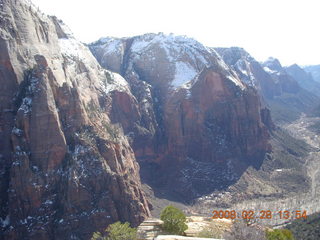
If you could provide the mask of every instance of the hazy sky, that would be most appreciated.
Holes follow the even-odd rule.
[[[77,38],[84,42],[92,42],[104,36],[113,36],[117,37],[132,36],[152,32],[173,33],[179,35],[185,35],[194,38],[209,47],[222,47],[239,46],[244,48],[257,60],[262,61],[271,56],[278,58],[284,66],[295,63],[302,65],[320,64],[320,0],[314,0],[178,0],[66,0],[31,0],[43,11],[51,15],[55,15],[64,21],[71,29]]]

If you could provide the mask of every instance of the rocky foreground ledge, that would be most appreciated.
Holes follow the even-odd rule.
[[[189,228],[185,231],[186,237],[182,236],[172,235],[165,235],[166,233],[162,231],[162,227],[163,222],[159,219],[155,218],[150,218],[141,223],[138,228],[138,240],[178,240],[182,239],[195,240],[207,239],[205,240],[214,240],[214,238],[201,238],[197,237],[200,232],[204,229],[210,226],[214,226],[216,230],[220,232],[224,232],[229,230],[232,224],[230,220],[222,219],[224,220],[216,219],[212,219],[208,217],[191,216],[187,218],[186,224]]]

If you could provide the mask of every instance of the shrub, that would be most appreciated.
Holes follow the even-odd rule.
[[[108,226],[108,228],[104,231],[107,232],[107,237],[103,236],[102,235],[100,232],[95,232],[92,237],[91,240],[136,240],[137,238],[137,231],[135,228],[131,228],[128,222],[125,222],[123,225],[122,223],[118,221],[118,222],[112,224]]]
[[[291,231],[287,229],[275,229],[266,233],[267,239],[268,240],[294,240],[294,239],[293,235]]]
[[[160,219],[164,222],[163,226],[163,230],[171,234],[173,234],[182,235],[187,228],[188,228],[185,222],[186,222],[186,217],[184,213],[180,210],[170,205],[168,206],[162,210],[160,217]]]

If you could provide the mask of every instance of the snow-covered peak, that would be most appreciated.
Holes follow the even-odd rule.
[[[199,53],[204,52],[210,52],[210,50],[194,39],[190,38],[186,36],[182,36],[171,34],[166,34],[160,33],[158,34],[147,34],[135,37],[132,44],[131,48],[131,52],[134,53],[139,54],[143,52],[147,51],[155,47],[159,47],[165,51],[168,59],[171,62],[177,61],[180,55],[185,53],[189,55],[189,56],[193,58],[197,55],[205,65],[209,62]]]
[[[120,42],[126,39],[127,38],[123,38],[109,37],[103,37],[98,40],[89,44],[89,45],[94,47],[95,46],[103,46],[111,44],[115,42]]]
[[[102,38],[96,42],[92,44],[91,45],[92,48],[95,48],[95,45],[97,45],[104,50],[104,54],[109,54],[122,52],[120,51],[123,50],[123,40],[121,39],[116,38],[112,38],[106,37],[108,38]]]
[[[190,86],[191,82],[206,68],[212,67],[217,71],[225,75],[238,86],[244,89],[244,86],[237,76],[219,55],[214,48],[209,48],[203,45],[194,39],[184,36],[169,34],[158,33],[158,34],[151,33],[129,38],[109,38],[111,37],[102,38],[95,42],[90,44],[90,49],[103,67],[118,72],[124,61],[126,62],[126,69],[121,71],[127,74],[136,73],[140,77],[147,81],[151,79],[145,79],[146,76],[153,76],[152,81],[166,81],[169,87],[173,90]],[[242,49],[245,54],[246,52]]]
[[[268,68],[273,71],[279,72],[283,71],[282,65],[281,64],[278,59],[271,57],[269,57],[263,64],[263,66]]]
[[[264,71],[270,74],[274,74],[278,72],[273,70],[272,70],[268,67],[264,66],[266,67],[263,67]]]
[[[227,64],[232,66],[236,64],[239,60],[246,60],[250,61],[254,60],[249,53],[242,48],[238,47],[232,47],[228,48],[214,48]]]
[[[149,33],[150,34],[146,34],[139,36],[135,37],[134,43],[133,43],[132,47],[132,51],[141,51],[150,45],[157,43],[161,44],[170,45],[181,45],[188,46],[196,48],[207,51],[207,48],[197,41],[184,35],[184,36],[172,34],[165,34],[161,33],[157,34]]]

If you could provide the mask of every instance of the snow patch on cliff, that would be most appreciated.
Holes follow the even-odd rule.
[[[0,224],[3,228],[7,227],[10,223],[10,218],[8,214],[5,219],[0,218]]]
[[[184,84],[185,84],[194,79],[194,78],[197,74],[197,71],[191,66],[187,63],[183,62],[176,62],[175,67],[176,67],[174,80],[172,82],[172,86],[176,88],[181,86]]]
[[[123,46],[121,39],[111,38],[101,38],[100,40],[95,43],[93,43],[91,47],[94,48],[99,48],[103,49],[104,53],[104,55],[108,54],[117,53],[121,52],[122,48],[122,44]]]
[[[106,71],[106,75],[107,75],[106,79],[103,81],[101,86],[103,90],[106,94],[109,94],[111,92],[116,90],[122,92],[130,92],[128,82],[120,75],[116,73],[112,72]]]
[[[273,70],[272,70],[268,67],[263,67],[264,71],[270,74],[273,74],[278,72]]]
[[[61,51],[62,55],[65,55],[63,56],[74,58],[74,57],[78,59],[85,59],[85,58],[82,53],[82,46],[77,40],[73,39],[67,39],[63,38],[65,39],[59,39],[59,44]]]

